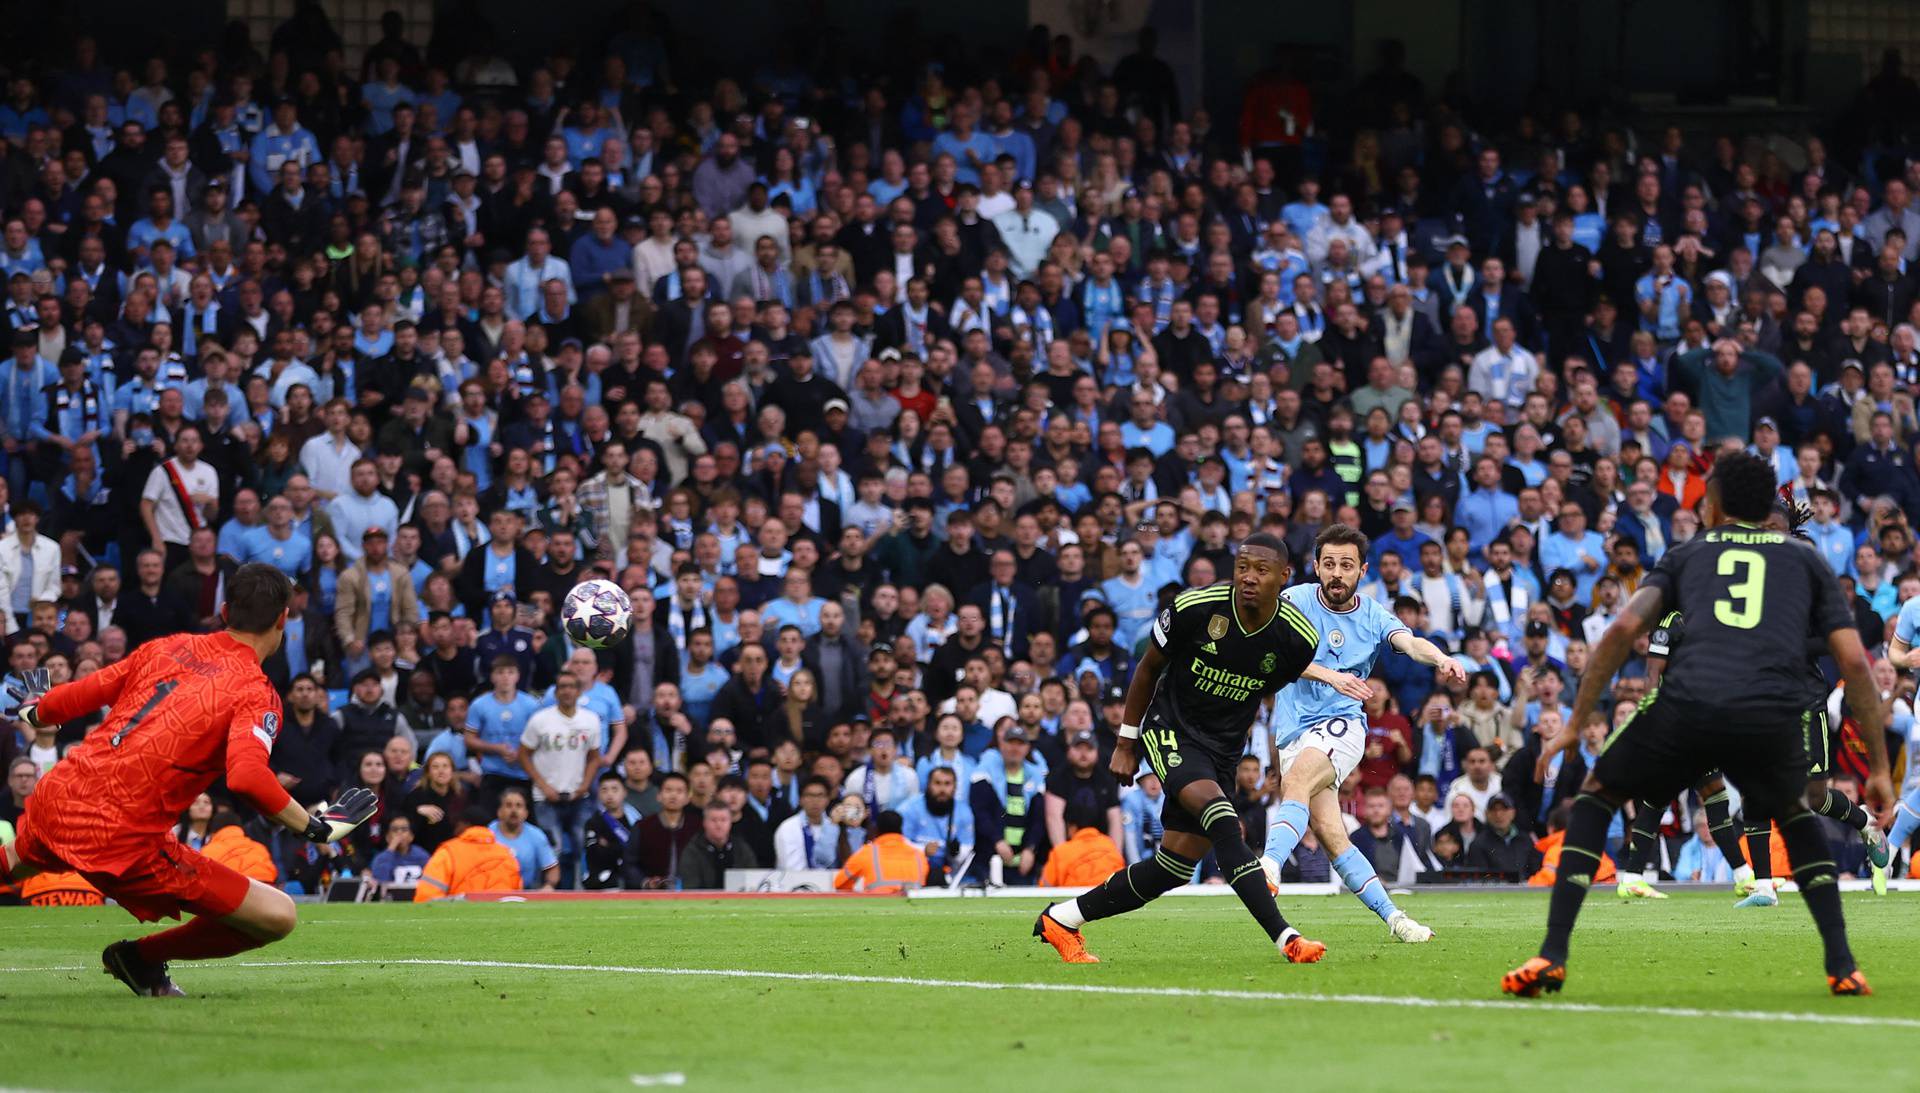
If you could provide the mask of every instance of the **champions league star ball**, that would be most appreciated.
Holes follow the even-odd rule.
[[[628,595],[615,584],[607,580],[595,579],[580,583],[567,594],[562,610],[562,622],[567,635],[575,644],[595,649],[608,648],[628,637],[632,621],[632,605]]]

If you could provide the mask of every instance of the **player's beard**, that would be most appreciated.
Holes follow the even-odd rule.
[[[1336,584],[1323,580],[1321,584],[1322,594],[1328,606],[1337,610],[1344,609],[1351,600],[1354,593],[1353,587],[1345,584]]]

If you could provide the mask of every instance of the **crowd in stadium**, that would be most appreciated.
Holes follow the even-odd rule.
[[[835,870],[835,883],[1091,884],[1157,845],[1161,796],[1151,775],[1124,791],[1105,769],[1133,660],[1172,592],[1227,577],[1234,544],[1260,529],[1282,536],[1307,581],[1316,532],[1342,521],[1372,537],[1366,594],[1460,657],[1470,682],[1456,694],[1403,656],[1380,662],[1363,765],[1340,793],[1358,844],[1390,883],[1449,876],[1524,880],[1553,855],[1560,816],[1611,724],[1592,723],[1542,787],[1530,776],[1540,739],[1561,726],[1592,645],[1662,553],[1698,534],[1704,477],[1719,452],[1756,450],[1815,514],[1807,533],[1850,589],[1870,649],[1920,588],[1915,390],[1920,389],[1920,162],[1791,133],[1796,166],[1748,134],[1646,130],[1577,110],[1478,119],[1389,61],[1363,81],[1333,128],[1314,127],[1312,92],[1283,66],[1262,74],[1233,120],[1186,103],[1151,34],[1108,70],[1044,28],[987,56],[818,83],[792,58],[717,78],[674,69],[663,25],[640,18],[606,41],[509,65],[487,40],[404,25],[396,14],[356,66],[315,4],[263,43],[235,23],[222,40],[110,61],[84,36],[9,72],[0,111],[0,253],[9,358],[0,367],[0,601],[10,673],[90,674],[161,634],[218,628],[225,577],[244,561],[270,561],[299,583],[283,649],[265,668],[286,699],[272,767],[303,804],[361,784],[381,794],[381,813],[334,853],[267,830],[216,793],[181,817],[181,840],[299,893],[351,875],[407,883],[436,867],[477,887],[720,888],[727,869]],[[589,576],[615,580],[633,599],[633,637],[609,651],[570,647],[555,618],[567,590]],[[4,735],[3,822],[94,720]],[[1684,881],[1726,878],[1687,804],[1668,817],[1664,871]],[[1234,791],[1253,846],[1260,846],[1271,790],[1261,725]],[[1608,719],[1624,716],[1647,689],[1639,655],[1612,685]],[[1329,864],[1308,835],[1286,877],[1324,881]],[[1912,688],[1880,661],[1904,741]],[[1826,820],[1844,869],[1859,869],[1859,835]],[[1915,94],[1893,77],[1868,86],[1867,104]]]

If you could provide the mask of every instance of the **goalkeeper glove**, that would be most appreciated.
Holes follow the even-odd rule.
[[[42,728],[35,714],[37,701],[51,689],[50,675],[47,668],[34,668],[6,684],[5,691],[11,705],[1,716],[22,722],[32,728]]]
[[[362,787],[354,787],[343,793],[335,803],[323,806],[317,816],[310,816],[304,837],[312,842],[322,844],[334,842],[344,838],[373,816],[378,806],[378,799],[372,791]]]

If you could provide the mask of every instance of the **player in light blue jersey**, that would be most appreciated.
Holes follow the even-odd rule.
[[[1410,632],[1383,603],[1354,595],[1366,572],[1367,536],[1345,524],[1331,524],[1315,538],[1315,571],[1320,583],[1291,586],[1282,594],[1310,623],[1320,638],[1314,664],[1332,671],[1331,681],[1297,680],[1277,696],[1274,723],[1275,766],[1280,776],[1284,801],[1270,827],[1262,864],[1277,891],[1281,868],[1310,826],[1349,890],[1384,921],[1397,941],[1420,944],[1434,934],[1395,906],[1367,857],[1350,843],[1338,804],[1336,791],[1363,758],[1367,732],[1363,701],[1371,686],[1366,680],[1382,650],[1391,649],[1437,669],[1444,681],[1466,682],[1458,663],[1431,642]]]
[[[1897,616],[1895,633],[1888,643],[1887,661],[1896,669],[1920,670],[1920,627],[1920,597],[1913,597],[1902,605]],[[1887,844],[1895,854],[1905,848],[1915,831],[1920,829],[1920,782],[1914,782],[1897,806]]]

